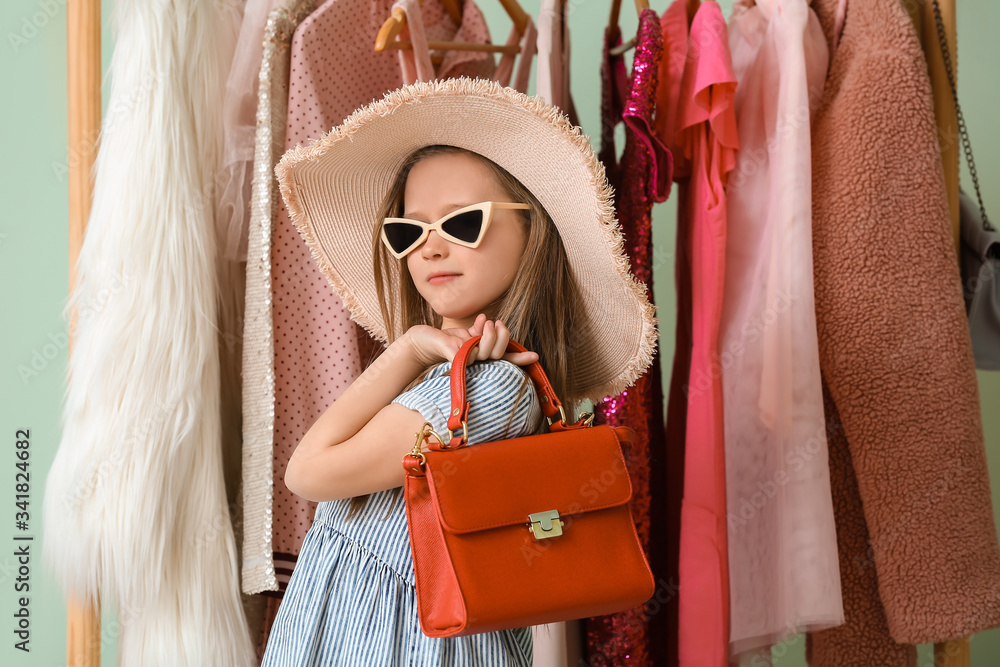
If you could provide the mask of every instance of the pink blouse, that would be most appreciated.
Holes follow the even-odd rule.
[[[738,143],[733,98],[737,86],[730,59],[726,24],[716,1],[702,2],[688,32],[686,0],[674,0],[661,21],[666,62],[660,67],[667,74],[659,89],[658,114],[665,116],[657,128],[674,154],[681,187],[678,221],[678,291],[687,291],[690,307],[690,346],[679,340],[677,356],[691,355],[686,374],[684,363],[675,363],[670,403],[680,407],[687,396],[684,435],[684,488],[680,522],[678,643],[680,666],[724,667],[727,663],[729,607],[722,389],[718,371],[718,337],[725,267],[726,221],[725,178],[734,167]],[[677,429],[668,422],[668,443],[678,448]]]

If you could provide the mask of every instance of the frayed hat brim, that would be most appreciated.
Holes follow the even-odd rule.
[[[435,144],[451,145],[478,153],[503,167],[533,193],[558,227],[572,272],[588,309],[574,328],[574,359],[586,361],[574,366],[565,400],[600,399],[620,393],[642,375],[652,362],[658,339],[654,306],[648,301],[646,286],[632,275],[613,205],[613,193],[588,138],[559,108],[489,80],[462,77],[410,84],[386,94],[384,98],[355,111],[342,124],[313,143],[288,150],[275,168],[281,193],[291,217],[320,268],[355,320],[383,343],[388,340],[374,285],[371,246],[378,209],[407,155],[422,147]]]

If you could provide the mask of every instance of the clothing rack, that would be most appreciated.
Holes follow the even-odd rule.
[[[68,146],[79,149],[81,159],[69,161],[69,196],[68,205],[69,227],[69,292],[73,292],[76,282],[76,267],[91,207],[93,186],[91,179],[102,118],[101,81],[101,0],[68,0],[67,7]],[[100,599],[82,600],[70,596],[67,600],[67,667],[100,667],[101,640]],[[75,335],[75,312],[70,314],[68,354],[72,354]]]
[[[68,144],[80,150],[81,160],[69,160],[69,292],[73,291],[76,281],[76,266],[91,206],[93,185],[91,179],[101,124],[101,0],[67,0]],[[69,597],[67,601],[67,667],[100,667],[101,631],[99,599],[85,600]],[[934,87],[935,109],[939,127],[958,127],[948,85],[937,39],[932,3],[906,3],[923,42]],[[935,645],[935,665],[942,667],[971,667],[971,656],[968,637]],[[957,233],[958,205],[958,145],[944,146],[945,174],[953,222]],[[940,7],[952,53],[955,62],[956,26],[955,0],[939,0]],[[75,326],[75,313],[71,313],[69,327],[69,353],[72,354]]]

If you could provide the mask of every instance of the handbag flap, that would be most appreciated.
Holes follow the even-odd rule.
[[[981,262],[1000,259],[1000,231],[984,229],[982,216],[977,203],[963,191],[960,191],[960,235],[961,241]]]
[[[477,444],[453,450],[425,452],[428,484],[443,527],[453,533],[465,533],[504,526],[529,523],[529,514],[556,509],[561,517],[624,504],[631,498],[632,490],[621,447],[615,429],[605,424],[591,427]]]

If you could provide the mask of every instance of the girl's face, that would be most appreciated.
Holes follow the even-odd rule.
[[[512,284],[526,245],[526,233],[518,211],[510,209],[495,209],[491,223],[478,248],[470,248],[449,242],[432,230],[425,242],[406,255],[407,266],[418,292],[443,319],[442,329],[471,327],[480,311],[494,320],[493,304]],[[497,184],[487,166],[468,154],[455,153],[426,157],[412,167],[405,184],[403,217],[432,222],[459,208],[484,201],[508,202],[512,200]]]

